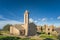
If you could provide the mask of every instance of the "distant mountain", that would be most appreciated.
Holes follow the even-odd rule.
[[[55,27],[55,32],[56,30],[59,34],[60,36],[60,27],[56,28]]]

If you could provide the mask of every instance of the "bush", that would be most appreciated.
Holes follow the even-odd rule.
[[[43,39],[46,40],[54,40],[50,38],[45,38],[47,39]]]
[[[60,40],[60,35],[58,35],[57,39],[59,39]]]
[[[3,37],[1,38],[0,39],[1,40],[18,40],[22,38],[17,37]]]
[[[20,39],[23,40],[31,40],[28,38],[22,38],[24,39]]]
[[[11,24],[6,24],[3,28],[4,31],[10,31],[10,28]]]

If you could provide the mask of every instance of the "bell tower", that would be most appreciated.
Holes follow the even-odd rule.
[[[28,31],[29,19],[29,14],[27,10],[26,10],[24,14],[24,23],[25,27],[24,25],[25,31],[25,35],[27,36],[28,35]]]
[[[24,24],[28,24],[29,22],[29,14],[27,10],[26,10],[24,14]]]

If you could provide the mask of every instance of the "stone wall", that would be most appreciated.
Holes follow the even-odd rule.
[[[17,29],[13,26],[11,26],[10,29],[10,34],[16,35],[20,35],[20,33],[18,29]]]
[[[37,32],[45,32],[46,34],[49,34],[49,33],[52,34],[52,33],[55,33],[55,30],[54,30],[54,25],[50,25],[49,27],[48,25],[44,25],[44,26],[37,26]],[[42,30],[41,30],[41,27],[42,27]],[[43,30],[43,31],[42,31]]]

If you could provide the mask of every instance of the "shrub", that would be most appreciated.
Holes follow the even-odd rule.
[[[54,40],[50,38],[45,38],[47,39],[43,39],[46,40]]]
[[[58,35],[57,39],[59,39],[60,40],[60,35]]]
[[[1,40],[18,40],[22,38],[17,37],[3,37],[1,38],[0,39]]]
[[[31,40],[28,38],[22,38],[24,39],[20,39],[23,40]]]

